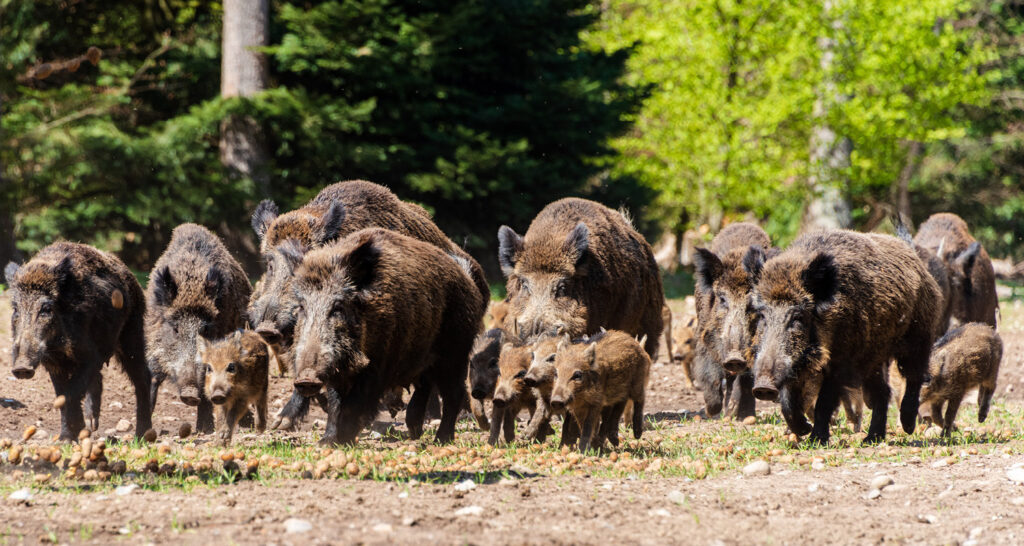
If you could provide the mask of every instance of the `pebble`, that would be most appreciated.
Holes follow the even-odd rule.
[[[285,531],[290,534],[297,533],[302,533],[310,531],[313,528],[312,523],[307,520],[296,518],[288,518],[284,523]]]
[[[465,481],[458,483],[454,486],[455,490],[459,492],[467,492],[472,490],[477,487],[476,483],[470,479],[465,480]]]
[[[406,516],[408,517],[403,518],[402,523],[403,526],[412,526],[416,524],[417,522],[416,518],[410,516]]]
[[[1006,474],[1008,479],[1012,482],[1019,484],[1024,484],[1024,468],[1018,467],[1007,470]]]
[[[380,523],[375,525],[372,529],[373,531],[381,533],[390,533],[394,531],[392,525],[385,523]]]
[[[881,491],[878,489],[871,489],[866,496],[866,498],[870,500],[875,499],[881,496]]]
[[[680,505],[684,504],[687,500],[685,494],[678,490],[674,490],[669,492],[667,496],[669,501]]]
[[[926,514],[918,514],[917,520],[922,523],[933,524],[938,522],[937,516],[930,514],[924,515]]]
[[[455,511],[455,516],[480,516],[484,511],[482,507],[475,505],[471,505],[459,509]]]
[[[893,484],[894,484],[894,480],[891,476],[885,475],[880,475],[873,478],[870,484],[871,489],[877,490],[881,490]]]
[[[137,484],[129,484],[120,486],[115,489],[115,494],[119,496],[123,496],[128,495],[134,492],[140,488]]]
[[[403,491],[398,494],[398,498],[403,499],[407,498],[409,497],[409,493],[407,491]]]
[[[20,501],[28,501],[32,499],[34,495],[29,488],[22,488],[10,494],[8,498],[11,500]]]
[[[813,493],[818,491],[820,487],[819,483],[816,482],[811,484],[807,487],[808,492],[809,492]]]
[[[518,487],[518,481],[514,479],[508,478],[502,478],[496,483],[499,485],[513,487]]]
[[[751,463],[744,467],[742,471],[745,476],[758,476],[769,475],[771,472],[770,465],[765,461],[759,460]]]
[[[659,508],[651,511],[651,514],[654,515],[662,517],[669,517],[672,515],[671,514],[668,510],[663,508]]]
[[[129,431],[132,427],[131,422],[126,419],[120,419],[116,425],[114,429],[118,432],[125,432]]]
[[[123,409],[123,405],[124,404],[119,401],[113,401],[108,404],[108,408],[113,409]]]
[[[747,417],[743,419],[742,423],[745,425],[755,425],[756,423],[756,417],[752,416],[747,416]]]
[[[824,463],[819,461],[816,461],[811,464],[811,469],[816,471],[820,471],[825,469],[825,465]]]

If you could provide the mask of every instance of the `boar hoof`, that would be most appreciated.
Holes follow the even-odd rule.
[[[87,417],[85,421],[85,425],[88,430],[94,432],[98,430],[98,419],[94,417]]]
[[[294,421],[289,417],[277,417],[271,425],[271,430],[293,431]]]
[[[877,444],[885,441],[885,433],[876,434],[878,433],[870,433],[866,435],[863,441],[864,444]]]

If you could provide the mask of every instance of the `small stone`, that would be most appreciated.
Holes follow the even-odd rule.
[[[947,466],[949,466],[949,462],[948,459],[945,458],[934,461],[931,465],[932,468],[939,468]]]
[[[405,499],[409,497],[409,493],[407,491],[403,491],[398,494],[398,498],[403,499]]]
[[[930,439],[939,438],[942,434],[942,428],[937,426],[932,426],[925,430],[923,434],[924,438]]]
[[[1024,468],[1018,467],[1007,470],[1006,474],[1008,479],[1012,482],[1019,484],[1024,484]]]
[[[464,481],[456,484],[454,488],[458,492],[466,492],[471,491],[477,487],[476,483],[469,479]]]
[[[820,483],[814,482],[816,483],[809,484],[807,489],[809,493],[810,492],[813,493],[818,491],[820,487]]]
[[[823,462],[819,461],[814,461],[811,465],[811,469],[816,471],[820,471],[825,469],[825,465]]]
[[[312,523],[307,520],[296,518],[289,518],[284,522],[285,532],[291,534],[308,532],[313,529]]]
[[[871,481],[870,485],[871,489],[879,490],[879,491],[885,488],[894,483],[894,479],[890,476],[886,475],[880,475],[882,476],[877,476]]]
[[[653,515],[663,517],[669,517],[672,515],[671,514],[668,510],[663,508],[659,508],[659,509],[652,510],[650,513]]]
[[[747,416],[747,417],[743,419],[742,423],[745,425],[755,425],[756,423],[756,417],[754,416]]]
[[[66,402],[66,398],[63,394],[55,398],[53,402],[53,408],[58,409],[62,408]]]
[[[479,516],[483,514],[484,509],[480,506],[475,505],[471,505],[459,509],[455,511],[455,516]]]
[[[742,471],[745,476],[758,476],[769,475],[771,472],[770,466],[766,461],[760,460],[751,463],[744,467]]]
[[[119,496],[125,496],[130,494],[134,492],[140,488],[137,484],[129,484],[120,486],[115,489],[115,494]]]
[[[28,426],[23,433],[23,440],[28,441],[37,431],[37,427],[33,425]]]
[[[881,491],[878,489],[871,489],[866,496],[867,499],[872,500],[877,498],[881,496]]]
[[[117,423],[115,427],[116,431],[121,433],[129,431],[132,427],[131,422],[126,419],[120,419]]]
[[[673,490],[668,493],[667,497],[670,502],[680,505],[684,504],[687,500],[685,494],[678,490]]]
[[[497,483],[498,485],[505,486],[514,487],[518,486],[518,481],[510,478],[501,478]]]
[[[933,524],[938,522],[937,516],[930,514],[924,515],[926,514],[918,514],[917,520],[922,523]]]
[[[402,523],[403,526],[414,526],[417,522],[416,518],[410,516],[406,516],[408,517],[403,518]]]
[[[380,523],[373,526],[372,531],[380,533],[385,533],[385,534],[393,532],[393,529],[391,525],[386,523]]]
[[[113,401],[108,404],[108,408],[113,409],[123,409],[123,405],[124,404],[119,401]]]
[[[20,501],[28,501],[32,499],[34,495],[29,488],[22,488],[10,494],[8,498],[11,500]]]

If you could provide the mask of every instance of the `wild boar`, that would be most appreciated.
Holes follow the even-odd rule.
[[[556,377],[550,401],[551,408],[557,412],[569,411],[580,429],[579,450],[584,453],[591,445],[596,425],[600,422],[600,429],[597,434],[603,444],[604,438],[617,446],[619,421],[628,401],[634,406],[632,424],[635,438],[640,439],[643,429],[643,413],[650,358],[638,341],[628,333],[613,330],[595,335],[582,343],[559,343],[556,357]]]
[[[991,327],[984,323],[974,322],[952,328],[934,344],[929,364],[930,381],[921,388],[921,407],[929,407],[932,424],[942,427],[944,436],[950,436],[953,430],[955,418],[964,395],[973,388],[978,387],[978,421],[985,422],[990,408],[991,399],[995,390],[1003,349],[1001,338]],[[902,394],[905,384],[897,373],[892,373],[897,392]]]
[[[151,428],[150,373],[146,365],[144,327],[145,301],[141,286],[124,263],[113,255],[82,244],[59,242],[45,247],[23,266],[10,262],[5,269],[5,277],[11,291],[12,373],[17,379],[30,379],[41,364],[49,374],[56,394],[66,400],[61,408],[61,440],[75,440],[85,426],[94,431],[98,429],[102,391],[102,365],[114,356],[133,385],[136,399],[136,435],[140,437]],[[82,408],[83,394],[85,399],[85,417]]]
[[[490,431],[489,444],[496,445],[500,438],[500,430],[504,431],[505,442],[511,442],[515,436],[515,424],[516,418],[522,410],[528,410],[532,416],[538,410],[537,399],[533,389],[525,385],[524,378],[531,363],[531,349],[530,345],[516,346],[511,343],[504,343],[501,349],[499,363],[499,373],[493,397],[492,427]]]
[[[445,253],[435,246],[385,229],[368,229],[354,233],[335,243],[291,258],[295,261],[294,296],[298,306],[295,346],[295,386],[301,395],[313,395],[326,388],[328,419],[322,443],[352,443],[360,430],[372,420],[384,390],[412,384],[416,386],[406,412],[410,436],[417,439],[422,433],[423,418],[431,387],[436,388],[442,399],[441,423],[436,435],[439,442],[453,441],[456,420],[465,398],[468,357],[487,305],[473,280],[473,268],[467,259]]]
[[[505,325],[505,320],[508,314],[509,307],[509,303],[507,299],[506,300],[491,302],[490,304],[485,319],[485,328],[489,330],[497,328],[503,328]]]
[[[950,275],[947,264],[933,251],[915,242],[901,217],[897,216],[894,220],[896,236],[913,247],[920,260],[924,263],[929,273],[939,288],[941,299],[939,318],[936,325],[935,338],[941,337],[948,330],[954,303]]]
[[[900,408],[901,425],[909,433],[915,429],[919,392],[926,375],[940,297],[938,287],[912,248],[895,237],[835,230],[802,235],[785,251],[763,264],[754,293],[753,310],[757,317],[758,346],[754,366],[754,395],[761,400],[779,401],[788,426],[797,435],[811,434],[811,441],[827,444],[831,419],[836,410],[844,387],[861,387],[872,415],[866,441],[875,442],[885,439],[886,413],[890,392],[885,372],[891,358],[895,358],[908,386]],[[821,381],[814,405],[813,430],[803,415],[805,385]]]
[[[600,327],[621,330],[634,335],[647,335],[646,353],[655,359],[663,326],[661,314],[664,298],[660,274],[650,245],[626,220],[622,214],[592,201],[575,198],[566,198],[547,205],[532,222],[524,237],[505,225],[499,229],[499,261],[507,280],[507,290],[510,307],[508,318],[524,338],[560,329],[572,337],[597,333]]]
[[[239,421],[252,405],[255,410],[255,424],[258,431],[263,432],[267,422],[267,401],[269,353],[263,339],[257,334],[249,330],[236,330],[234,334],[215,341],[208,341],[204,338],[199,338],[200,359],[204,367],[204,390],[206,397],[217,407],[217,434],[225,445],[229,444]]]
[[[755,224],[740,222],[728,225],[712,240],[711,249],[697,248],[694,256],[695,270],[695,299],[697,315],[697,336],[694,355],[699,381],[702,386],[708,416],[715,416],[722,411],[723,401],[728,401],[731,394],[736,397],[735,416],[740,419],[755,415],[755,402],[752,392],[753,378],[749,370],[753,363],[754,348],[753,337],[756,322],[750,311],[751,294],[770,242],[766,233]]]
[[[932,251],[946,264],[951,288],[951,315],[954,325],[970,322],[983,322],[995,328],[998,302],[995,286],[995,276],[991,260],[984,248],[970,234],[967,224],[957,215],[949,213],[932,214],[920,227],[913,242]]]
[[[696,315],[684,315],[681,320],[676,322],[671,335],[673,341],[671,357],[673,361],[682,367],[687,387],[691,389],[697,388],[693,381],[692,365],[694,358],[696,339]]]
[[[152,378],[150,398],[155,409],[159,388],[167,377],[176,385],[181,401],[190,406],[197,406],[196,431],[213,432],[212,404],[203,394],[202,370],[198,352],[200,338],[218,339],[245,325],[245,311],[251,290],[247,276],[217,236],[202,226],[186,223],[175,228],[168,247],[157,261],[150,275],[146,295],[147,301],[146,324],[147,359]]]
[[[470,363],[469,374],[471,401],[471,410],[481,429],[485,431],[489,430],[489,422],[483,409],[485,401],[493,398],[499,374],[499,360],[505,333],[499,328],[492,328],[477,336],[470,354]]]
[[[445,236],[422,207],[401,201],[386,187],[362,180],[337,182],[326,187],[306,205],[300,209],[279,215],[277,205],[268,200],[260,203],[252,217],[252,225],[260,240],[260,251],[266,264],[266,271],[253,294],[249,309],[249,321],[264,338],[278,357],[290,362],[294,356],[291,347],[297,311],[290,284],[294,275],[293,262],[287,255],[301,254],[365,228],[378,227],[390,230],[427,242],[448,253],[467,261],[472,271],[472,280],[485,301],[489,300],[490,294],[482,269],[474,259]],[[294,394],[272,424],[272,428],[291,429],[308,411],[308,398]]]
[[[527,439],[536,439],[543,442],[550,427],[549,423],[553,413],[550,406],[551,393],[554,387],[556,375],[555,359],[559,342],[563,339],[568,340],[568,336],[548,335],[542,335],[534,341],[530,347],[530,363],[526,373],[523,378],[524,385],[532,390],[534,397],[537,401],[537,409],[533,414],[524,435]],[[563,425],[563,437],[567,443],[570,439],[573,444],[578,437],[578,428],[573,420],[567,419]]]

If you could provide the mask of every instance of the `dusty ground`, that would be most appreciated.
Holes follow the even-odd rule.
[[[869,463],[857,458],[811,467],[773,462],[771,475],[752,477],[730,469],[699,480],[647,472],[614,479],[586,473],[513,475],[491,473],[471,491],[459,492],[452,483],[421,483],[400,481],[271,479],[246,480],[233,484],[143,488],[121,497],[110,486],[34,487],[28,502],[8,498],[16,486],[8,472],[0,472],[0,541],[207,543],[216,539],[236,543],[559,543],[840,543],[1020,543],[1024,534],[1024,487],[1007,480],[1006,470],[1024,460],[1021,430],[1012,430],[1010,436],[988,441],[974,454],[967,445],[951,445],[953,457],[907,457]],[[49,436],[58,430],[58,415],[51,407],[52,389],[44,373],[24,382],[9,376],[10,338],[6,299],[0,299],[0,437],[19,437],[26,426],[34,424]],[[727,427],[723,422],[692,419],[703,405],[700,393],[685,391],[679,367],[665,364],[654,366],[647,411],[659,420],[660,434],[684,439]],[[1004,303],[1001,330],[1006,348],[994,411],[1019,414],[1024,406],[1024,308]],[[133,420],[134,404],[129,385],[119,373],[107,369],[100,430],[112,429],[120,418]],[[182,422],[194,420],[194,409],[180,404],[165,386],[153,419],[164,441],[178,442],[172,434]],[[316,409],[301,432],[275,436],[307,443],[322,412]],[[896,481],[876,498],[867,498],[872,480],[883,473]],[[272,400],[282,403],[289,390],[289,379],[271,378]],[[288,534],[285,522],[292,517],[312,524],[309,531]],[[468,422],[460,427],[460,442],[483,442],[483,433],[468,431]],[[778,412],[772,405],[758,406],[763,420]],[[252,433],[241,433],[239,440],[253,442]],[[379,428],[392,420],[382,413]],[[202,445],[204,437],[188,439]]]

